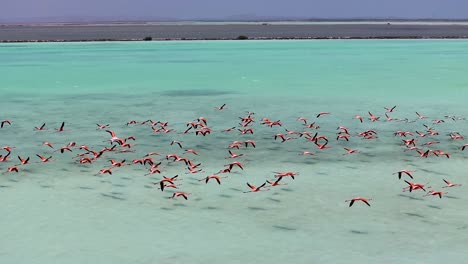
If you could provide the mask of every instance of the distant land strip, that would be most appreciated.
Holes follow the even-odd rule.
[[[248,38],[248,40],[334,40],[332,39],[339,40],[339,39],[344,40],[348,39],[351,40],[362,40],[369,39],[367,40],[388,39],[468,39],[468,36],[459,36],[435,37],[427,36],[429,37],[419,36],[404,36],[399,37],[389,36],[365,37],[348,37],[342,36],[344,37],[270,37],[266,37]],[[29,42],[33,43],[56,42],[111,42],[120,41],[124,42],[137,41],[148,41],[144,39],[94,39],[72,40],[63,40],[57,39],[55,40],[0,40],[0,43],[25,43]],[[237,38],[174,38],[155,38],[150,41],[186,41],[209,40],[241,40]]]
[[[97,41],[135,41],[152,40],[156,41],[177,40],[224,40],[251,39],[255,40],[288,39],[464,39],[468,38],[468,23],[452,24],[413,24],[373,23],[367,24],[363,23],[317,24],[272,24],[268,23],[228,24],[142,24],[125,24],[119,23],[118,25],[108,24],[79,24],[67,25],[63,24],[31,25],[0,25],[0,42],[74,42]]]

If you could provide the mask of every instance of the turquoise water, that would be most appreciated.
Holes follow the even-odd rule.
[[[0,216],[0,259],[2,263],[184,263],[243,263],[397,263],[438,262],[463,263],[468,255],[466,248],[468,241],[466,178],[468,151],[459,149],[467,140],[449,138],[451,132],[467,135],[468,69],[468,40],[420,40],[334,41],[245,41],[142,42],[9,44],[0,46],[0,120],[13,120],[0,129],[0,146],[14,146],[10,159],[0,163]],[[77,148],[84,144],[97,151],[109,145],[110,135],[95,124],[108,124],[118,137],[136,136],[128,153],[118,146],[116,151],[108,152],[91,164],[79,164],[76,155],[86,152]],[[96,175],[100,169],[111,167],[109,159],[132,161],[152,151],[162,153],[152,158],[161,164],[161,174],[145,175],[150,167],[132,164],[113,169],[113,174]],[[274,135],[286,129],[328,136],[330,149],[321,150],[303,137],[281,143]],[[300,172],[294,179],[281,179],[288,185],[271,187],[267,192],[248,193],[247,181],[256,186],[274,178],[274,171]],[[190,193],[188,200],[171,198],[173,190],[160,191],[154,183],[177,174],[181,180],[175,182],[181,191]],[[424,150],[442,150],[451,154],[449,160],[445,156],[422,158],[414,151],[406,151],[401,139],[416,138],[416,146]],[[222,169],[233,160],[240,161],[245,167],[225,174],[221,184],[199,180]],[[187,123],[205,116],[213,133],[203,136],[184,132]],[[424,196],[425,191],[401,192],[407,185],[403,179],[432,186],[426,190],[447,191],[443,198]],[[254,112],[253,135],[221,131],[231,127],[239,128],[240,117],[245,117],[248,111]],[[183,162],[169,162],[163,157],[171,152],[191,159],[204,171],[190,175]],[[230,142],[256,140],[256,148],[242,146],[232,152],[245,155],[236,159],[226,159]],[[148,124],[126,125],[131,120],[141,121],[168,121],[169,133],[154,132]],[[42,145],[47,140],[57,149],[74,140],[78,146],[63,154]],[[31,158],[30,164],[18,166],[20,173],[7,173],[7,168],[19,163],[17,155]],[[346,126],[350,133],[350,141],[336,140],[337,126]],[[358,196],[372,198],[370,207],[358,201],[350,208],[345,201]],[[393,173],[402,169],[416,170],[413,180],[405,176],[400,180]],[[378,139],[364,139],[356,134],[369,129],[377,130]],[[320,126],[317,130],[304,127],[297,117],[304,117]],[[282,121],[282,127],[261,125],[264,117]],[[426,124],[440,135],[418,136],[415,131],[427,133]],[[405,138],[392,135],[397,129],[415,134]],[[397,106],[389,115],[399,120],[386,121],[385,108]],[[444,189],[443,178],[463,186]],[[54,157],[50,163],[40,163],[36,154]],[[369,111],[381,118],[376,122],[368,121]],[[360,153],[345,155],[345,148],[357,149]],[[45,122],[47,131],[32,131]],[[181,140],[183,148],[170,144],[172,140]],[[199,155],[184,153],[184,149],[195,149]],[[55,132],[64,120],[65,132]],[[303,151],[313,151],[315,155],[300,155]],[[363,124],[356,119],[355,115],[364,116]],[[429,117],[420,120],[414,112]],[[332,113],[317,118],[321,111]],[[441,142],[434,145],[422,145],[431,141]],[[444,123],[434,123],[434,119],[444,119]],[[225,104],[226,110],[214,109]]]
[[[431,96],[436,97],[450,93],[457,98],[465,94],[468,82],[465,76],[468,42],[461,40],[430,40],[413,41],[409,40],[363,41],[325,41],[252,41],[244,42],[228,41],[162,42],[64,43],[2,45],[0,51],[1,60],[2,92],[51,94],[72,92],[81,94],[111,92],[139,94],[170,90],[211,89],[244,93],[280,95],[301,96],[314,94],[318,96],[355,96],[367,98],[390,96]]]

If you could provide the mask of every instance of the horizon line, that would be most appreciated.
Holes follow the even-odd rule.
[[[206,19],[202,18],[198,19],[164,19],[152,18],[154,19],[146,18],[136,19],[101,18],[103,19],[95,18],[82,18],[78,19],[62,20],[61,17],[53,17],[45,18],[37,17],[39,18],[34,18],[30,21],[26,21],[27,17],[23,20],[9,21],[9,19],[0,20],[0,25],[11,25],[9,24],[17,25],[40,24],[83,24],[106,23],[175,23],[188,22],[186,23],[195,22],[244,22],[256,23],[267,22],[388,22],[458,22],[468,22],[468,18],[409,18],[399,17],[377,18],[364,17],[344,18],[308,18],[268,17],[229,19]]]

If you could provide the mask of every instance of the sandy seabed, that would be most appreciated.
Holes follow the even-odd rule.
[[[420,103],[400,101],[391,117],[401,119],[407,118],[416,122],[386,121],[383,107],[394,106],[393,98],[357,102],[317,100],[312,105],[309,98],[250,97],[239,94],[207,93],[196,96],[152,95],[119,96],[113,95],[49,96],[45,105],[40,97],[12,96],[0,99],[2,116],[12,120],[12,125],[0,129],[1,145],[15,146],[10,162],[0,163],[1,172],[18,161],[16,156],[31,157],[32,164],[20,168],[20,173],[5,173],[0,180],[0,238],[0,259],[4,263],[183,263],[239,262],[274,263],[352,263],[376,261],[380,263],[448,262],[461,263],[468,256],[465,249],[468,240],[465,208],[467,152],[458,149],[466,140],[451,140],[447,134],[456,130],[464,135],[468,127],[466,120],[453,121],[444,115],[467,117],[468,113],[462,104]],[[121,137],[136,136],[132,153],[110,152],[93,164],[79,165],[74,155],[84,152],[76,149],[71,153],[61,154],[41,145],[45,140],[53,143],[56,148],[72,141],[98,149],[108,146],[109,133],[96,129],[96,123],[106,124]],[[417,138],[419,144],[435,139],[441,143],[426,148],[443,150],[452,154],[450,158],[432,156],[423,159],[414,151],[404,151],[401,138],[393,135],[396,130],[425,131],[424,123],[440,132],[440,136]],[[199,180],[222,169],[229,161],[227,147],[233,140],[255,139],[257,148],[233,149],[245,155],[238,159],[244,164],[244,170],[235,169],[218,185],[214,180],[207,183]],[[154,133],[148,125],[124,125],[131,120],[144,121],[149,119],[169,122],[168,127],[180,132],[186,130],[186,123],[205,116],[213,133],[204,137],[193,134]],[[110,166],[109,158],[130,161],[152,151],[161,152],[162,173],[146,176],[147,169],[140,165],[131,165],[116,169],[112,175],[95,175],[101,168]],[[401,192],[408,185],[392,173],[401,169],[416,170],[414,182],[428,183],[434,190],[442,190],[444,177],[463,186],[444,189],[449,193],[442,198],[425,196],[423,191]],[[331,149],[319,150],[315,144],[303,138],[283,142],[273,140],[276,133],[284,133],[286,128],[290,130],[316,132],[329,138]],[[274,178],[274,171],[293,171],[301,173],[293,180],[287,177],[281,181],[289,185],[273,187],[266,192],[248,193],[246,182],[257,185]],[[172,191],[161,192],[153,182],[178,174],[180,190],[191,193],[188,200],[170,198]],[[254,135],[243,135],[235,131],[226,133],[220,131],[230,127],[239,127],[239,117],[246,115],[247,111],[255,112]],[[175,153],[201,163],[202,172],[188,175],[184,164],[168,162],[163,156],[169,153]],[[335,139],[338,125],[347,126],[351,135],[350,142]],[[350,208],[344,201],[356,196],[372,198],[371,207],[359,202]],[[378,140],[364,140],[355,133],[374,128],[378,133]],[[319,130],[306,129],[298,119],[301,115],[320,126]],[[260,125],[263,117],[282,121],[283,127]],[[52,155],[55,160],[48,164],[39,164],[35,154]],[[367,121],[368,111],[382,118],[376,122]],[[44,122],[49,130],[37,132],[32,129]],[[357,154],[345,155],[344,147],[360,150]],[[53,130],[66,121],[65,131],[59,134]],[[182,154],[188,148],[197,150],[200,155]],[[333,114],[315,118],[319,111],[328,111]],[[173,140],[182,141],[183,149],[169,143]],[[358,113],[365,118],[363,124],[353,118]],[[224,103],[228,104],[222,112],[213,108]],[[298,155],[305,150],[315,152],[313,156]],[[415,111],[424,114],[428,119],[417,119]],[[433,124],[432,119],[444,119],[445,123]]]

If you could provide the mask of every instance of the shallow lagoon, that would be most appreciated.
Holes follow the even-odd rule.
[[[467,255],[465,246],[468,241],[465,207],[467,197],[465,189],[468,152],[459,149],[466,141],[449,139],[448,133],[456,131],[466,135],[468,121],[443,118],[446,114],[466,118],[467,80],[464,76],[467,41],[297,41],[201,42],[148,43],[16,44],[1,46],[0,119],[12,119],[13,124],[0,129],[0,146],[13,145],[12,162],[0,163],[1,172],[18,162],[16,155],[30,156],[32,162],[38,162],[36,154],[52,154],[55,160],[48,164],[33,163],[20,168],[20,173],[5,173],[0,180],[1,220],[0,258],[6,263],[80,263],[87,262],[120,263],[173,263],[242,262],[277,263],[291,261],[298,263],[348,263],[377,261],[381,263],[411,263],[422,260],[432,264],[444,260],[459,264]],[[41,145],[45,140],[59,147],[73,141],[98,150],[108,145],[109,134],[96,128],[96,123],[108,124],[120,137],[136,136],[134,153],[111,152],[91,165],[77,165],[75,155],[84,151],[60,154]],[[94,176],[101,168],[110,166],[109,158],[132,160],[152,151],[163,154],[176,153],[202,163],[203,173],[188,175],[184,164],[168,162],[161,156],[163,174],[146,176],[147,168],[133,165],[115,169],[113,175]],[[396,130],[425,131],[424,123],[441,133],[434,137],[416,138],[420,144],[433,140],[441,141],[435,148],[452,153],[450,159],[439,157],[420,158],[415,151],[405,151],[400,137],[392,135]],[[255,139],[257,147],[232,150],[245,155],[239,159],[244,165],[244,171],[236,170],[218,185],[213,180],[206,184],[199,180],[223,168],[228,162],[227,145],[233,141]],[[414,182],[430,183],[431,189],[442,190],[443,177],[464,186],[446,189],[449,193],[443,198],[423,197],[424,192],[401,192],[406,184],[392,173],[404,168],[416,170]],[[300,115],[321,126],[318,133],[329,137],[331,149],[319,150],[315,144],[302,138],[282,143],[273,139],[274,134],[290,130],[315,132],[296,120]],[[187,122],[205,116],[213,133],[205,137],[192,134],[154,133],[148,125],[124,125],[131,120],[168,121],[170,128],[183,133]],[[246,181],[256,185],[275,178],[273,171],[300,171],[296,179],[282,179],[288,185],[257,193],[247,193]],[[188,200],[170,198],[172,191],[161,192],[153,182],[177,174],[181,175],[180,190],[191,193]],[[223,129],[236,126],[247,111],[255,112],[254,134],[224,133]],[[335,140],[338,125],[347,126],[352,136],[349,142]],[[372,198],[371,207],[359,202],[350,208],[344,201],[356,196]],[[392,117],[416,122],[385,121],[384,107],[397,106]],[[368,129],[377,129],[379,139],[365,140],[355,134]],[[262,117],[283,121],[283,127],[260,125]],[[367,121],[368,111],[382,118],[377,122]],[[32,129],[44,122],[50,130],[37,132]],[[356,149],[362,153],[345,155],[344,147]],[[58,133],[53,130],[66,121],[66,131]],[[169,143],[173,140],[182,140],[183,150]],[[199,156],[182,153],[189,148],[197,149]],[[298,155],[305,150],[316,152],[313,156]],[[316,118],[320,111],[328,111],[333,114]],[[362,115],[365,119],[361,125],[354,115]],[[417,120],[416,111],[429,118]],[[432,119],[444,119],[445,123],[433,124]],[[223,112],[213,108],[227,103]]]

